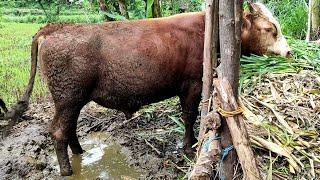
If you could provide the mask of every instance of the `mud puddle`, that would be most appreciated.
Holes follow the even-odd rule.
[[[81,155],[71,155],[71,163],[74,174],[67,179],[71,180],[75,180],[98,179],[123,179],[130,180],[137,179],[142,175],[137,169],[133,167],[127,162],[127,158],[123,151],[123,149],[120,144],[114,142],[107,144],[105,141],[111,137],[110,133],[102,132],[94,132],[89,134],[87,139],[84,141],[80,141],[83,148],[86,152]]]

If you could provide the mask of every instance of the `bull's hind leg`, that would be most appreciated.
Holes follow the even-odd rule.
[[[192,146],[198,141],[195,137],[193,127],[195,123],[198,113],[198,108],[201,98],[201,84],[199,84],[195,82],[196,83],[191,83],[183,92],[179,97],[180,99],[182,110],[182,118],[184,121],[185,126],[184,147],[185,152],[188,154],[193,152]]]
[[[60,172],[62,176],[67,176],[72,174],[72,171],[67,151],[68,143],[74,153],[82,153],[82,149],[78,141],[76,134],[76,128],[77,120],[81,108],[75,106],[69,105],[60,106],[56,104],[56,110],[55,114],[50,131],[52,135],[54,141],[54,145],[58,160],[60,168]]]
[[[75,128],[72,129],[75,129],[75,130],[72,131],[69,138],[69,145],[71,149],[73,154],[82,154],[84,152],[78,140],[78,138],[76,132],[76,125],[75,124]]]

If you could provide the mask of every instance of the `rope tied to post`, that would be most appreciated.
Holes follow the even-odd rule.
[[[220,107],[217,108],[217,112],[219,112],[221,116],[226,117],[233,117],[237,115],[241,115],[244,111],[244,110],[243,108],[239,106],[236,110],[232,111],[227,111],[223,109]]]
[[[222,152],[221,162],[222,164],[224,160],[229,153],[230,152],[233,150],[233,145],[229,145],[225,147]]]

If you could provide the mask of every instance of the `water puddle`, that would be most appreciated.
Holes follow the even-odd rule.
[[[93,133],[88,136],[89,138],[84,142],[80,142],[82,146],[86,151],[83,155],[74,155],[70,158],[72,166],[73,172],[74,174],[67,179],[72,180],[99,179],[111,179],[120,180],[118,179],[131,180],[138,179],[142,174],[132,167],[127,163],[125,154],[123,154],[122,149],[120,145],[116,143],[110,144],[104,144],[103,140],[107,139],[110,135],[103,133]]]

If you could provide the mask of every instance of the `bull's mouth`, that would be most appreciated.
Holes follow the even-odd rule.
[[[294,57],[292,52],[290,51],[282,53],[274,52],[270,52],[264,53],[268,56],[281,56],[281,57],[290,59]]]

